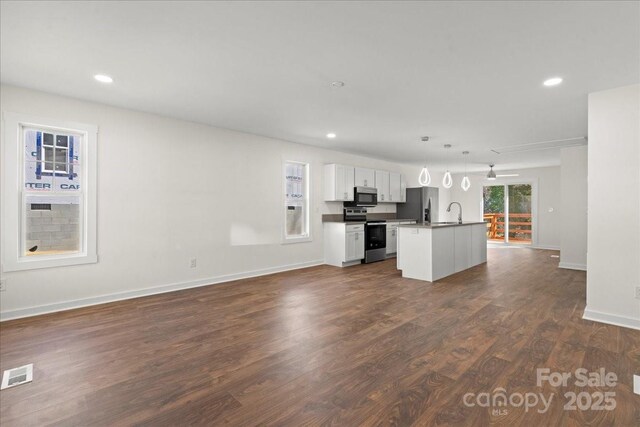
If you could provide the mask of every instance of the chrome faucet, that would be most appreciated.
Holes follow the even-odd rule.
[[[446,211],[448,212],[452,211],[451,210],[452,205],[457,204],[459,208],[458,223],[461,224],[462,224],[462,208],[460,203],[455,201],[450,203]]]

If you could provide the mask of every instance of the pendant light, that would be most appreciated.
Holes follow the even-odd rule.
[[[425,165],[422,169],[419,176],[418,180],[420,185],[423,186],[428,186],[431,182],[431,177],[430,175],[425,160]],[[428,142],[429,140],[429,136],[425,136],[420,139],[424,142]]]
[[[467,175],[467,157],[469,153],[469,151],[463,151],[462,153],[465,158],[465,174],[463,178],[461,183],[461,187],[465,192],[468,191],[471,185],[470,181]]]
[[[447,170],[443,178],[442,185],[443,183],[443,187],[448,189],[452,187],[453,183],[452,177],[450,172]]]
[[[442,183],[443,187],[448,189],[452,187],[453,183],[453,180],[451,174],[449,170],[447,170],[443,178]],[[451,144],[445,144],[443,148],[447,149],[451,148]]]
[[[431,177],[428,171],[428,169],[426,165],[422,168],[420,175],[419,176],[419,182],[421,186],[428,186],[431,182]]]

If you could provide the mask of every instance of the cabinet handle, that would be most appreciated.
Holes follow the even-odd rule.
[[[384,194],[381,194],[381,201],[384,201]]]
[[[358,233],[355,233],[355,240],[359,240],[359,236]]]
[[[344,198],[347,199],[348,198],[348,194],[346,191],[344,194]]]
[[[390,201],[393,201],[393,197],[391,193],[390,197]]]
[[[368,186],[368,183],[366,179],[364,181],[364,185],[365,187]]]

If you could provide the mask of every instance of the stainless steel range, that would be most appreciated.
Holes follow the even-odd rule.
[[[343,220],[346,222],[366,222],[367,207],[345,207],[343,210]]]
[[[386,220],[366,220],[367,207],[349,207],[345,206],[343,212],[343,218],[345,222],[365,222],[365,257],[361,263],[369,263],[379,261],[386,259]]]
[[[365,227],[365,257],[362,263],[369,263],[379,261],[386,259],[386,221],[381,220],[379,221],[367,221]]]

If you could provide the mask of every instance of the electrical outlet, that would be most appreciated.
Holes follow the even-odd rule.
[[[640,299],[640,286],[636,286],[635,291],[635,297],[636,299]]]
[[[190,268],[196,268],[197,264],[197,260],[196,258],[192,258],[191,260],[190,258]]]
[[[5,291],[6,289],[6,279],[0,279],[0,291]]]

